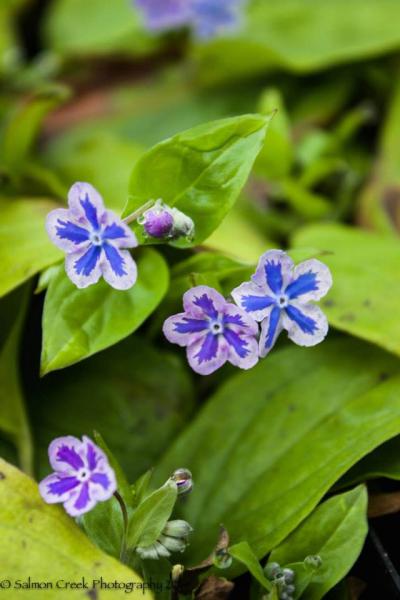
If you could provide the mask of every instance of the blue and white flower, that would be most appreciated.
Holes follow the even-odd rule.
[[[214,289],[207,286],[196,286],[185,293],[183,297],[184,312],[169,317],[165,322],[163,328],[164,335],[171,342],[187,348],[187,355],[188,361],[193,370],[202,375],[207,375],[215,371],[228,361],[235,366],[244,369],[248,369],[254,366],[258,361],[258,353],[256,337],[258,333],[258,324],[241,309],[234,305],[229,303]]]
[[[313,346],[319,343],[326,337],[328,330],[328,323],[326,317],[319,307],[313,303],[323,297],[328,291],[332,284],[332,277],[329,268],[321,262],[315,259],[305,261],[295,267],[293,262],[287,254],[280,250],[271,250],[262,255],[259,261],[257,269],[250,282],[245,282],[231,292],[237,305],[255,320],[261,322],[261,333],[259,345],[259,352],[261,357],[265,357],[274,345],[280,333],[284,328],[288,333],[288,337],[297,344],[301,346]]]
[[[51,211],[47,217],[46,228],[51,241],[66,253],[65,267],[68,276],[78,288],[84,288],[98,282],[101,276],[115,289],[124,290],[131,288],[135,284],[137,277],[137,269],[136,264],[127,248],[135,248],[138,244],[136,237],[129,227],[113,212],[105,209],[102,198],[95,188],[89,184],[77,182],[71,187],[68,197],[69,209],[62,208]]]

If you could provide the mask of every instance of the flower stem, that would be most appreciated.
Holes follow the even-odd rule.
[[[127,539],[128,521],[128,515],[126,506],[124,501],[118,491],[114,491],[114,496],[117,500],[120,506],[123,518],[124,524],[124,528],[122,540],[121,545],[120,558],[121,562],[126,563],[127,555],[127,548],[126,543]]]
[[[153,206],[154,202],[153,200],[149,200],[135,211],[123,219],[124,223],[128,224],[136,220],[142,215],[145,211]]]

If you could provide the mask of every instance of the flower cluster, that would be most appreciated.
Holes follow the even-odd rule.
[[[295,579],[295,574],[293,570],[289,568],[283,568],[276,562],[268,564],[264,569],[267,579],[272,582],[278,594],[279,600],[293,600],[293,595],[296,590],[294,583]]]
[[[241,8],[244,0],[136,0],[136,4],[143,13],[147,28],[153,31],[162,31],[174,29],[186,26],[192,29],[196,37],[204,39],[211,38],[225,31],[237,28],[241,20]]]
[[[49,446],[49,461],[55,472],[45,478],[39,485],[40,494],[47,503],[63,503],[66,512],[75,518],[89,511],[100,501],[105,501],[112,497],[117,488],[115,474],[102,450],[91,441],[88,437],[84,436],[82,441],[72,436],[67,436],[54,439]]]
[[[254,366],[260,357],[266,356],[275,343],[281,331],[285,328],[290,339],[300,346],[312,346],[321,342],[327,335],[328,325],[325,315],[314,303],[326,294],[332,285],[332,278],[328,267],[316,259],[307,260],[295,267],[289,256],[281,250],[271,250],[262,255],[251,281],[243,283],[231,292],[236,305],[228,302],[215,290],[206,286],[197,286],[186,292],[183,298],[184,312],[170,317],[164,323],[163,331],[168,341],[186,347],[188,361],[193,370],[202,375],[211,374],[227,361],[240,368],[248,369]],[[258,322],[261,322],[261,333],[258,340],[259,329]]]

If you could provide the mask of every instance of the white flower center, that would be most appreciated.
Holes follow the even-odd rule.
[[[78,477],[79,481],[83,482],[87,481],[90,477],[90,470],[84,467],[80,469],[77,474],[77,479]]]
[[[224,327],[222,323],[218,321],[212,321],[210,324],[210,331],[215,335],[217,335],[224,332]]]
[[[103,242],[102,237],[100,232],[95,231],[90,233],[90,241],[93,245],[97,246],[101,246]]]
[[[289,303],[288,298],[286,295],[282,294],[277,297],[277,303],[280,308],[284,308],[288,306]]]

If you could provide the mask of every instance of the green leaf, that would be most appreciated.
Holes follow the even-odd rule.
[[[19,289],[8,295],[0,301],[0,315],[1,321],[0,338],[2,342],[0,346],[0,428],[15,444],[18,449],[19,461],[22,469],[29,474],[33,472],[33,452],[31,436],[20,379],[19,354],[20,339],[28,305],[29,291],[29,285],[23,289]]]
[[[160,254],[151,249],[144,249],[137,255],[138,279],[135,285],[129,290],[121,292],[110,287],[104,280],[88,288],[80,290],[71,283],[64,271],[60,271],[51,281],[46,295],[43,318],[43,340],[41,366],[42,374],[71,365],[117,342],[137,329],[159,304],[167,289],[168,283],[168,271],[166,263]]]
[[[27,573],[33,581],[50,581],[53,585],[52,589],[46,590],[45,595],[49,600],[71,600],[71,589],[57,589],[57,581],[79,582],[84,578],[89,588],[72,592],[75,599],[86,600],[95,580],[97,580],[96,599],[100,600],[121,598],[121,590],[103,590],[99,588],[101,576],[106,581],[134,582],[141,583],[140,576],[96,548],[76,525],[72,519],[68,517],[61,507],[46,505],[39,495],[37,484],[0,458],[0,541],[0,561],[7,578],[14,582],[18,580],[27,581]],[[21,600],[26,597],[26,589],[14,589],[9,593],[5,592],[5,597]],[[130,596],[135,599],[145,598],[149,600],[153,597],[151,593],[139,588],[133,590]]]
[[[260,584],[265,590],[271,590],[271,583],[265,576],[262,568],[257,557],[247,542],[243,541],[229,548],[229,554],[244,565],[251,574]]]
[[[386,442],[366,456],[349,470],[338,482],[338,486],[342,487],[346,487],[350,485],[372,479],[383,477],[395,480],[400,480],[400,435]]]
[[[366,513],[367,507],[367,492],[364,486],[360,486],[348,492],[334,497],[326,501],[317,508],[313,512],[282,544],[271,553],[269,560],[283,565],[303,559],[306,555],[319,555],[323,563],[315,574],[306,590],[301,596],[303,600],[320,600],[338,582],[346,575],[360,554],[368,529]],[[296,593],[295,598],[300,598]]]
[[[151,494],[138,506],[130,520],[128,529],[127,542],[128,548],[134,548],[138,546],[146,547],[152,545],[158,538],[172,513],[177,497],[177,486],[174,481],[168,480],[162,487]]]
[[[244,26],[237,34],[216,39],[207,44],[198,44],[194,51],[202,79],[214,82],[259,74],[277,67],[296,72],[307,73],[331,66],[380,55],[393,51],[400,47],[400,35],[396,24],[400,18],[400,7],[397,0],[382,0],[378,3],[374,0],[332,0],[328,2],[315,2],[311,0],[286,0],[282,3],[266,2],[262,0],[253,0],[249,5]]]
[[[117,489],[119,493],[124,501],[127,507],[133,507],[133,496],[131,488],[121,467],[119,463],[111,452],[100,433],[95,431],[93,436],[95,442],[105,453],[107,457],[109,462],[115,473],[117,481]]]
[[[81,436],[85,434],[90,436],[93,429],[101,432],[130,482],[134,481],[148,469],[152,467],[187,422],[193,410],[195,397],[185,360],[175,353],[158,351],[139,336],[134,335],[113,347],[91,358],[68,369],[49,375],[38,382],[36,389],[32,390],[30,401],[33,427],[35,436],[41,477],[48,473],[47,447],[53,438],[65,435]]]
[[[89,539],[104,552],[119,559],[122,557],[122,541],[124,533],[124,523],[120,505],[114,496],[107,501],[98,503],[91,511],[82,516],[80,523]]]
[[[0,199],[0,210],[1,214],[0,227],[0,262],[2,266],[2,272],[0,282],[0,297],[4,295],[43,269],[61,259],[63,255],[61,251],[52,244],[47,235],[45,228],[45,219],[48,212],[58,206],[49,200],[36,199],[32,200],[26,199]]]
[[[257,155],[262,146],[270,118],[259,115],[245,115],[238,117],[216,121],[199,126],[174,136],[155,146],[140,158],[133,169],[129,190],[129,198],[124,211],[124,217],[128,215],[151,199],[162,198],[168,205],[176,207],[191,217],[195,221],[196,234],[193,244],[197,244],[207,238],[216,228],[232,207],[247,179]],[[192,245],[182,241],[181,245]]]
[[[330,267],[333,277],[333,286],[328,299],[323,300],[321,304],[332,326],[379,345],[395,353],[400,355],[400,321],[398,317],[398,299],[400,295],[400,281],[397,275],[400,262],[400,247],[396,239],[339,225],[316,225],[300,230],[295,236],[293,241],[295,248],[304,246],[318,248],[326,253],[320,259]]]
[[[329,340],[311,350],[293,346],[276,351],[250,371],[236,375],[225,383],[208,402],[161,462],[155,474],[156,482],[165,479],[177,465],[184,464],[194,475],[196,490],[186,501],[182,515],[194,528],[192,544],[189,549],[190,559],[197,560],[211,549],[220,522],[229,530],[233,544],[245,538],[260,558],[280,542],[310,513],[333,483],[352,465],[374,448],[400,431],[400,381],[397,358],[356,340],[346,338],[341,340]]]

